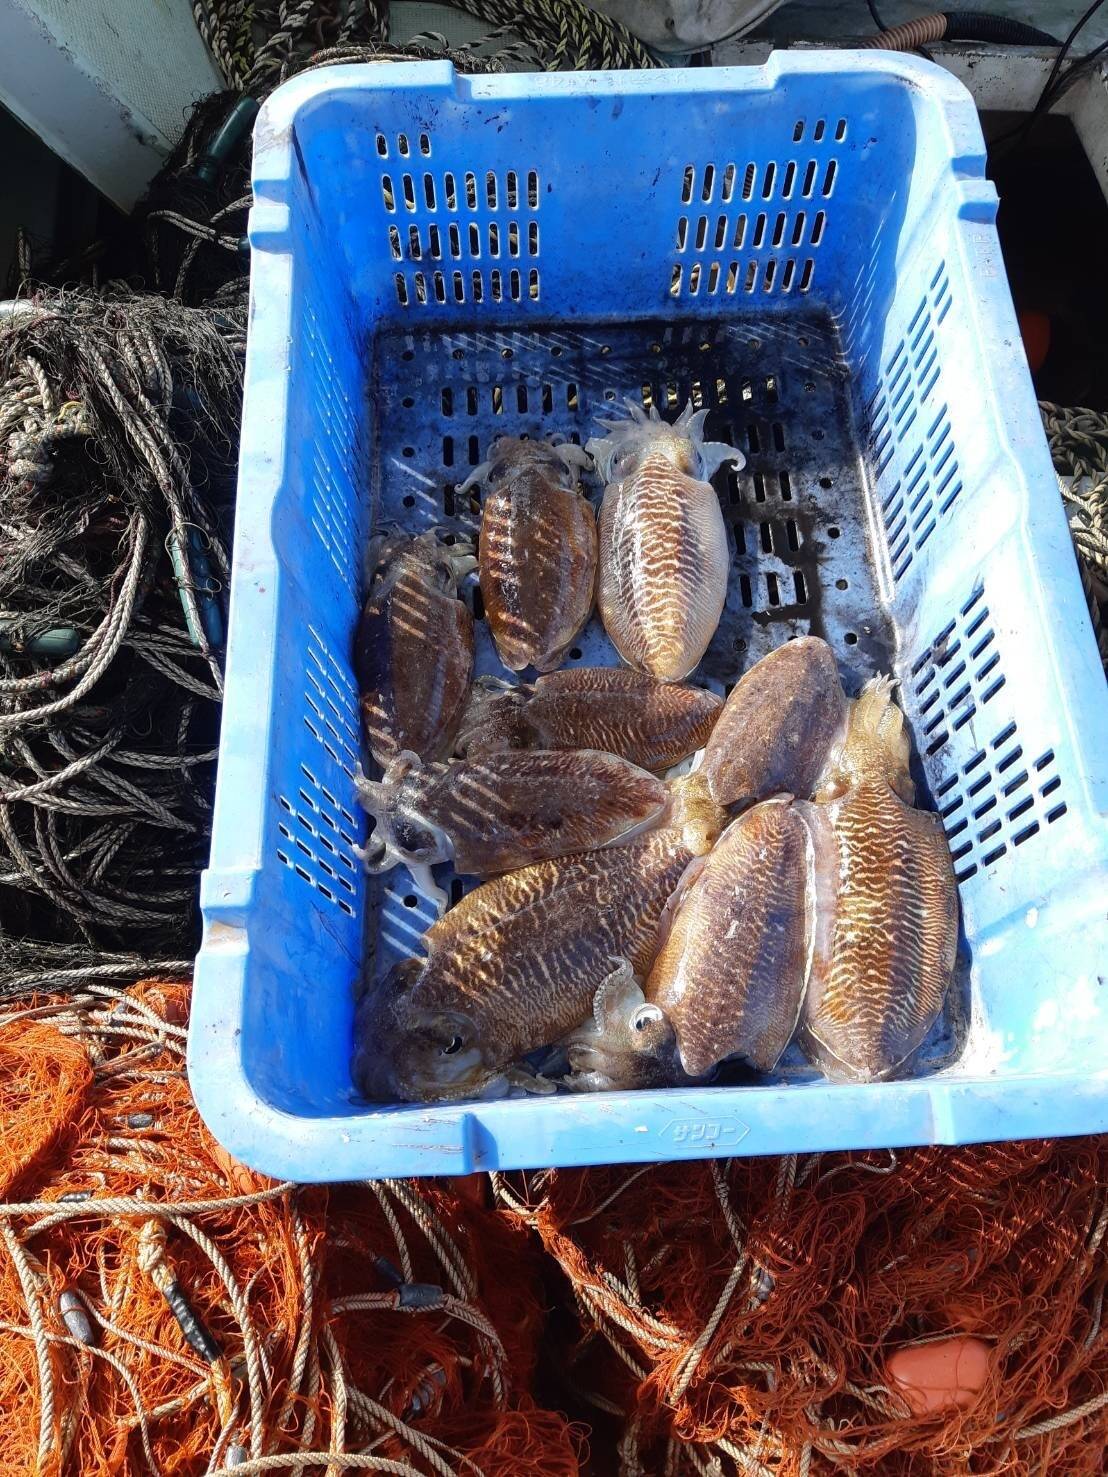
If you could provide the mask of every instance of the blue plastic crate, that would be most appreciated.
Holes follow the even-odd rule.
[[[967,93],[942,70],[897,55],[835,52],[775,55],[763,68],[549,76],[456,77],[448,64],[331,68],[294,79],[267,102],[255,131],[252,298],[223,738],[190,1043],[191,1080],[205,1121],[235,1156],[269,1174],[312,1180],[1064,1134],[1108,1129],[1106,938],[1108,700],[1000,260],[979,124]],[[372,1110],[354,1100],[348,1071],[358,975],[417,949],[429,916],[402,869],[380,882],[364,879],[351,852],[366,832],[352,783],[361,742],[351,655],[366,541],[375,519],[425,528],[452,510],[452,491],[498,431],[587,435],[598,412],[629,393],[676,412],[690,395],[713,409],[714,433],[749,448],[747,469],[717,482],[737,548],[726,613],[699,675],[724,689],[753,659],[799,630],[825,634],[854,685],[876,668],[895,667],[931,797],[944,816],[958,872],[966,938],[949,1008],[904,1081],[831,1087],[790,1057],[773,1084]],[[590,627],[570,660],[613,660],[602,634]],[[482,622],[478,668],[497,669]]]

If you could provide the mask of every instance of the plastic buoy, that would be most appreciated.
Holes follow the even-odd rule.
[[[888,1372],[891,1383],[902,1395],[915,1415],[926,1415],[952,1407],[971,1408],[984,1386],[989,1372],[990,1345],[972,1336],[956,1336],[901,1348],[888,1359]]]
[[[1019,327],[1030,369],[1034,374],[1041,368],[1049,352],[1051,341],[1051,324],[1048,315],[1038,310],[1023,310],[1018,313]]]

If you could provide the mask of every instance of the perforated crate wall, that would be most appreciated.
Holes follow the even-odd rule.
[[[258,125],[252,218],[253,284],[222,752],[190,1037],[191,1084],[205,1119],[233,1154],[267,1173],[303,1180],[670,1158],[680,1154],[777,1153],[1108,1130],[1103,894],[1108,870],[1108,758],[1090,737],[1108,731],[1108,704],[1004,278],[977,114],[950,76],[915,59],[881,54],[785,53],[756,69],[457,78],[447,65],[325,69],[296,78],[267,101]],[[349,1067],[355,995],[362,978],[417,950],[429,917],[402,870],[369,887],[353,863],[363,832],[353,782],[358,716],[349,660],[370,522],[465,524],[475,505],[455,491],[498,429],[588,437],[595,414],[626,395],[672,414],[687,396],[712,410],[711,431],[744,445],[749,465],[717,479],[736,554],[724,620],[698,675],[721,692],[757,657],[802,629],[827,634],[853,687],[872,671],[894,669],[919,752],[921,789],[943,815],[959,871],[965,938],[947,1012],[905,1080],[861,1087],[795,1084],[793,1069],[753,1087],[370,1108],[353,1096]],[[612,659],[594,625],[569,655],[570,662]],[[482,632],[478,669],[499,670]],[[467,884],[443,871],[452,899]]]

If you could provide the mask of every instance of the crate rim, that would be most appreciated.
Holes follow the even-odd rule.
[[[996,194],[984,177],[985,157],[972,95],[952,74],[920,58],[868,51],[773,52],[761,66],[626,72],[460,75],[449,61],[349,64],[300,75],[281,86],[265,103],[255,126],[254,205],[251,214],[252,286],[244,429],[239,510],[250,510],[249,589],[244,592],[241,567],[235,593],[248,595],[241,618],[252,624],[260,679],[247,702],[234,702],[236,722],[256,723],[261,689],[272,692],[277,585],[281,575],[268,514],[285,481],[284,462],[265,447],[287,404],[287,313],[255,314],[255,288],[264,278],[267,291],[290,278],[292,264],[282,255],[290,224],[281,188],[295,166],[295,125],[303,110],[325,96],[349,92],[442,90],[478,100],[663,92],[694,94],[769,90],[786,75],[836,75],[846,66],[900,81],[939,104],[951,141],[950,169],[963,200]],[[257,834],[244,827],[223,845],[232,852],[206,870],[200,889],[205,925],[189,1037],[189,1077],[201,1117],[231,1153],[260,1172],[308,1183],[363,1177],[367,1157],[381,1175],[410,1173],[414,1157],[428,1159],[421,1172],[438,1174],[598,1162],[595,1154],[573,1148],[573,1129],[585,1122],[585,1100],[562,1096],[531,1102],[419,1105],[304,1116],[275,1107],[251,1086],[239,1052],[254,883],[262,868],[260,794]],[[743,1153],[743,1120],[773,1118],[789,1125],[787,1136],[801,1151],[964,1142],[963,1103],[989,1104],[999,1139],[1072,1132],[1074,1098],[1085,1100],[1087,1132],[1108,1131],[1108,1069],[1078,1081],[1060,1072],[1012,1079],[1004,1076],[941,1074],[937,1077],[833,1088],[841,1114],[827,1115],[823,1081],[744,1088],[671,1089],[637,1121],[634,1093],[588,1099],[612,1130],[611,1152],[626,1163]],[[533,1155],[496,1154],[505,1114],[529,1117]],[[725,1133],[711,1137],[721,1092],[730,1094]],[[276,392],[264,408],[252,388],[263,383]],[[862,1116],[871,1124],[871,1142],[864,1143],[857,1125]],[[221,752],[220,783],[228,781]],[[819,1088],[819,1104],[804,1088]]]
[[[300,109],[325,95],[349,90],[398,92],[450,88],[458,96],[476,100],[517,99],[668,92],[688,94],[768,90],[780,79],[792,75],[839,75],[844,68],[898,80],[942,105],[953,132],[958,124],[968,129],[964,150],[956,150],[952,160],[957,167],[964,159],[979,158],[984,166],[976,104],[964,83],[940,65],[910,54],[855,48],[774,49],[762,63],[700,68],[677,67],[559,72],[458,73],[450,60],[343,63],[302,73],[281,84],[264,102],[254,125],[254,177],[258,181],[258,165],[273,147],[287,146]]]

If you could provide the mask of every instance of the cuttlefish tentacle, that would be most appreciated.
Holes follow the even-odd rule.
[[[556,454],[564,463],[567,468],[572,471],[589,471],[592,467],[592,460],[583,448],[574,442],[552,438],[550,445]]]
[[[495,458],[490,454],[489,458],[477,465],[466,478],[463,482],[458,485],[455,491],[457,495],[461,495],[482,484],[486,479],[494,464]]]
[[[360,805],[378,822],[370,841],[378,842],[393,859],[391,864],[417,862],[430,865],[451,860],[455,851],[447,831],[418,805],[418,777],[428,769],[415,753],[404,751],[391,761],[380,782],[368,780],[359,767],[355,774],[356,791]]]
[[[586,444],[585,451],[593,460],[603,481],[608,481],[618,460],[655,441],[685,469],[705,480],[729,460],[740,470],[745,464],[745,456],[740,450],[727,443],[704,441],[703,431],[709,414],[708,409],[694,410],[691,399],[672,424],[663,421],[656,407],[652,405],[648,414],[637,402],[627,398],[624,402],[625,415],[596,418],[596,423],[609,434],[603,438],[594,438]]]
[[[482,876],[509,871],[547,858],[629,842],[644,831],[673,822],[671,790],[655,776],[612,754],[588,750],[504,752],[445,764],[423,765],[413,753],[400,754],[389,766],[380,782],[359,778],[359,798],[378,824],[365,853],[368,869],[378,872],[403,861],[416,879],[429,879],[429,866],[451,859],[459,873]]]
[[[450,901],[448,892],[436,882],[429,863],[405,859],[405,864],[418,891],[432,903],[436,910],[437,916],[441,917],[447,909]]]

